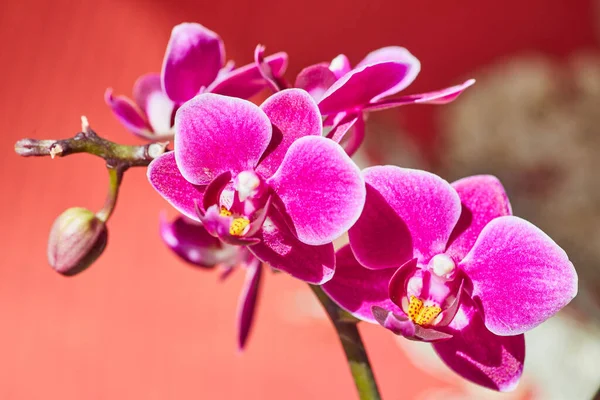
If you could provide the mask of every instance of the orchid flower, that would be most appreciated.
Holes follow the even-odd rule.
[[[149,73],[138,78],[133,87],[133,101],[123,96],[113,96],[112,89],[106,89],[105,100],[121,123],[134,134],[143,138],[152,140],[169,139],[173,137],[173,119],[178,108],[184,103],[200,93],[208,92],[243,98],[250,98],[268,86],[257,65],[253,63],[235,69],[232,61],[224,65],[225,56],[224,45],[220,37],[214,32],[197,23],[182,23],[173,28],[164,58],[161,73]],[[282,76],[287,66],[287,53],[280,52],[265,58],[265,62],[275,76]]]
[[[207,93],[199,95],[180,107],[175,116],[175,150],[158,157],[148,167],[148,178],[153,187],[182,214],[201,222],[208,232],[228,244],[246,246],[258,259],[309,283],[321,284],[332,278],[335,262],[332,241],[342,235],[356,222],[363,208],[366,191],[363,178],[358,168],[338,144],[322,136],[321,115],[316,104],[306,91],[299,89],[287,89],[272,95],[259,107],[246,100]]]
[[[184,216],[180,216],[170,223],[165,218],[161,218],[160,231],[161,237],[168,247],[188,263],[203,268],[211,269],[220,266],[224,268],[221,278],[227,277],[234,269],[245,268],[246,274],[243,288],[238,303],[238,316],[237,320],[238,336],[238,347],[241,351],[245,346],[252,327],[258,296],[263,268],[262,263],[257,259],[244,247],[229,245],[210,235],[202,225]]]
[[[349,233],[350,245],[338,250],[336,275],[323,288],[339,305],[360,319],[382,325],[393,332],[413,340],[432,342],[437,353],[448,366],[466,379],[495,390],[508,391],[515,387],[522,372],[525,353],[524,333],[546,320],[571,301],[577,291],[577,275],[565,252],[550,238],[531,223],[511,215],[511,208],[502,184],[493,176],[472,176],[450,184],[432,173],[390,166],[375,166],[362,171],[368,188],[364,211]]]
[[[352,69],[347,56],[341,54],[328,63],[321,63],[310,66],[301,71],[296,80],[295,86],[307,90],[317,101],[322,115],[326,117],[324,123],[330,130],[327,136],[340,143],[351,129],[353,131],[345,141],[345,148],[348,154],[353,154],[361,144],[364,136],[364,112],[379,110],[410,104],[444,104],[452,101],[476,81],[471,79],[459,85],[432,92],[393,98],[388,98],[409,86],[415,79],[420,71],[420,62],[405,48],[394,46],[380,48],[370,53]]]

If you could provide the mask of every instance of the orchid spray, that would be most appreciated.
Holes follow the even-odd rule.
[[[143,75],[134,83],[133,100],[105,91],[105,101],[127,130],[151,142],[142,146],[128,146],[105,140],[92,130],[86,118],[82,118],[82,131],[65,140],[21,139],[14,147],[19,155],[60,157],[83,152],[104,158],[111,182],[105,204],[99,212],[73,207],[58,217],[51,231],[48,246],[48,262],[58,272],[69,277],[84,271],[101,255],[108,242],[108,221],[114,209],[124,173],[132,167],[146,167],[149,184],[181,214],[172,221],[160,219],[160,235],[167,246],[186,262],[204,269],[220,268],[222,278],[241,268],[247,277],[238,306],[238,348],[247,346],[264,271],[281,271],[309,284],[331,319],[342,344],[361,400],[381,399],[357,325],[359,321],[375,324],[407,339],[431,343],[440,358],[461,377],[494,390],[509,391],[516,387],[523,370],[525,351],[524,333],[554,315],[577,294],[577,275],[565,252],[547,235],[527,221],[512,215],[510,203],[501,183],[493,176],[471,176],[450,184],[432,173],[393,166],[372,166],[361,171],[351,158],[365,135],[364,115],[373,111],[410,104],[443,104],[455,100],[474,80],[432,92],[396,96],[413,82],[420,70],[419,60],[404,48],[392,46],[373,51],[353,67],[345,55],[302,69],[293,86],[284,79],[288,56],[283,52],[264,57],[264,46],[256,46],[253,63],[235,69],[233,62],[225,63],[224,44],[217,34],[196,22],[176,25],[168,42],[161,72]],[[260,106],[248,100],[265,89],[273,92]],[[335,251],[333,242],[347,234],[349,243]]]

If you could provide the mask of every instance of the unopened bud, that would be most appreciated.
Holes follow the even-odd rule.
[[[84,208],[75,207],[64,211],[55,221],[51,229],[48,245],[48,260],[51,266],[58,272],[67,276],[75,275],[88,267],[102,254],[107,242],[107,229],[105,223],[96,217],[94,213]]]

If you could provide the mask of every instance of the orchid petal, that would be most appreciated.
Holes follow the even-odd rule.
[[[209,207],[204,214],[199,216],[200,221],[206,229],[208,233],[220,239],[224,242],[230,245],[241,246],[247,246],[255,244],[259,242],[259,238],[251,237],[231,235],[230,230],[231,225],[234,218],[231,216],[224,216],[220,214],[219,206],[214,205]]]
[[[298,75],[294,86],[305,90],[318,102],[323,96],[326,92],[335,82],[337,78],[334,72],[330,70],[326,64],[316,64],[303,69]]]
[[[198,221],[199,219],[196,210],[196,204],[202,204],[204,193],[206,186],[193,185],[182,176],[176,164],[174,152],[168,152],[153,160],[148,167],[147,176],[150,183],[158,193],[180,212],[191,219]]]
[[[334,248],[331,243],[319,246],[313,246],[300,242],[289,230],[283,218],[275,208],[271,209],[261,231],[256,235],[260,242],[247,248],[258,258],[274,268],[288,273],[298,279],[314,284],[322,284],[330,280],[333,276],[335,264]]]
[[[484,313],[485,325],[492,332],[498,335],[517,335],[533,328],[549,318],[570,302],[577,292],[577,274],[566,253],[549,237],[533,224],[514,216],[503,216],[493,220],[485,226],[471,250],[459,265],[473,282],[473,298],[479,298]]]
[[[272,176],[280,165],[292,143],[300,137],[309,136],[322,136],[322,126],[321,115],[316,103],[306,91],[299,89],[287,89],[276,93],[268,98],[261,106],[273,126],[271,142],[257,168],[257,172],[266,177]]]
[[[239,248],[224,244],[215,237],[210,235],[202,225],[197,222],[182,216],[178,217],[172,222],[167,221],[163,214],[160,221],[160,235],[164,242],[179,256],[188,263],[205,268],[212,268],[221,264],[228,266],[236,265],[241,261],[239,255]]]
[[[364,208],[374,216],[369,220],[362,218],[350,231],[350,243],[359,261],[364,265],[371,268],[385,268],[384,262],[392,262],[394,266],[399,267],[410,258],[416,257],[422,262],[427,262],[432,256],[443,252],[449,237],[460,216],[461,208],[459,196],[447,181],[429,172],[390,166],[376,166],[363,170],[366,183],[372,186],[379,196],[372,196],[375,206],[385,201],[404,222],[399,224],[398,219],[386,220],[389,215],[389,209],[384,207],[381,213],[371,205]],[[383,239],[389,235],[395,239],[392,243],[400,247],[393,250],[382,250],[374,239],[367,237],[368,231],[379,232],[376,236],[377,240]],[[410,243],[402,243],[406,238],[406,229],[410,233],[413,251],[412,255],[406,250]],[[385,227],[385,230],[374,230],[368,227],[369,222],[374,227]],[[376,256],[370,256],[368,252],[374,252]],[[404,257],[398,257],[398,253]]]
[[[432,344],[435,350],[443,361],[455,372],[467,380],[491,389],[505,392],[513,390],[516,386],[522,373],[525,354],[525,344],[524,335],[508,336],[497,336],[487,329],[471,300],[463,301],[459,310],[449,328],[453,335],[451,339]]]
[[[240,296],[238,308],[238,349],[243,350],[251,330],[254,318],[258,297],[260,287],[260,283],[263,270],[261,263],[257,260],[253,260],[248,266],[246,270],[246,275],[242,292]]]
[[[175,119],[175,156],[182,175],[190,182],[196,184],[207,184],[220,174],[230,170],[235,175],[240,172],[254,169],[264,151],[267,147],[271,138],[271,123],[262,110],[252,103],[241,99],[207,93],[202,94],[187,102],[177,111]]]
[[[106,90],[104,95],[105,101],[119,121],[131,132],[136,135],[145,139],[151,139],[154,137],[152,128],[139,108],[129,99],[123,96],[113,96],[112,88]]]
[[[142,76],[136,80],[133,89],[133,97],[138,106],[143,110],[147,117],[148,121],[156,135],[161,137],[173,135],[172,128],[172,118],[175,105],[162,90],[159,74],[151,73]]]
[[[446,104],[455,100],[462,92],[475,83],[475,79],[470,79],[462,84],[431,92],[413,95],[404,96],[396,98],[376,101],[364,107],[364,111],[369,111],[382,110],[410,104]]]
[[[267,182],[274,190],[282,201],[291,220],[293,233],[304,243],[312,245],[321,245],[332,241],[340,236],[354,224],[360,215],[365,201],[365,188],[363,179],[358,168],[338,144],[326,138],[313,136],[307,136],[296,140],[289,148],[278,170]]]
[[[470,251],[483,228],[492,220],[497,217],[511,215],[511,207],[508,198],[502,185],[496,177],[488,175],[481,175],[464,178],[451,184],[457,192],[462,202],[462,210],[460,218],[449,240],[447,248],[446,255],[450,256],[459,262]]]
[[[371,310],[373,306],[377,306],[396,313],[402,313],[401,309],[394,304],[388,297],[388,284],[396,269],[371,270],[367,269],[358,263],[351,250],[349,244],[336,251],[336,270],[333,279],[323,285],[323,289],[334,302],[357,318],[375,324],[376,320]]]
[[[205,90],[212,93],[247,99],[257,94],[267,86],[267,85],[255,63],[251,63],[236,69],[218,79]],[[274,76],[280,77],[284,74],[287,67],[288,56],[285,52],[280,52],[264,58],[264,60]]]
[[[420,71],[421,66],[419,60],[415,57],[405,48],[396,46],[389,46],[374,51],[368,54],[355,68],[360,68],[367,65],[372,65],[391,61],[405,64],[409,66],[407,74],[398,84],[374,98],[371,101],[376,101],[384,97],[396,94],[410,85],[416,78]]]
[[[377,99],[393,90],[402,83],[411,72],[411,66],[407,63],[389,61],[376,64],[366,65],[360,68],[356,68],[341,78],[332,85],[323,96],[319,104],[322,115],[327,115],[344,111],[359,110],[375,99]]]
[[[400,314],[399,315],[382,307],[374,306],[372,310],[372,314],[378,323],[395,334],[410,338],[415,336],[416,326],[406,315]]]
[[[329,64],[329,68],[335,75],[336,79],[340,78],[346,74],[351,71],[351,65],[349,60],[346,55],[340,54],[333,59]]]
[[[364,208],[360,217],[348,233],[350,244],[357,260],[367,268],[372,269],[399,268],[413,257],[413,247],[411,234],[406,224],[388,202],[386,198],[374,187],[366,183],[366,198]]]
[[[214,32],[197,23],[182,23],[173,28],[164,59],[162,68],[161,79],[163,90],[174,103],[182,103],[196,96],[202,87],[206,87],[215,80],[224,63],[224,48],[220,37]]]

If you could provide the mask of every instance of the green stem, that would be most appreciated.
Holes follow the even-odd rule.
[[[123,174],[128,167],[122,165],[113,167],[107,165],[107,169],[109,174],[109,189],[105,203],[103,207],[96,215],[99,219],[105,222],[109,219],[116,205],[117,200],[120,186],[121,182],[122,182]]]
[[[357,326],[357,320],[334,303],[327,295],[320,286],[309,285],[326,311],[336,330],[343,348],[355,383],[359,396],[359,400],[381,400],[381,398],[369,360]]]

